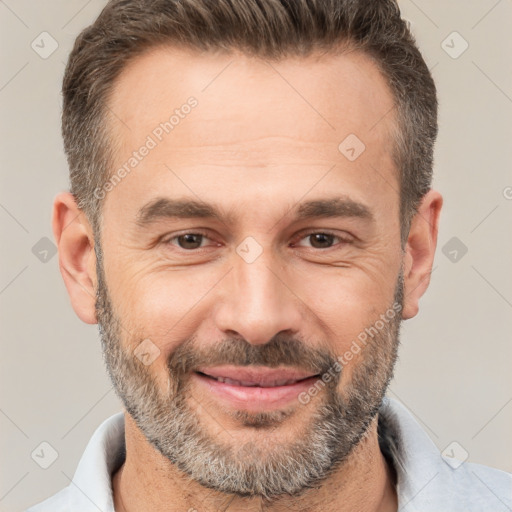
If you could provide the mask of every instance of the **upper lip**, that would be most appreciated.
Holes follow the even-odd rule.
[[[196,371],[215,378],[226,378],[240,382],[245,385],[262,386],[271,386],[282,385],[301,380],[315,376],[314,374],[303,370],[292,368],[278,368],[258,367],[254,366],[250,367],[246,366],[244,367],[227,365],[222,366],[198,368]]]

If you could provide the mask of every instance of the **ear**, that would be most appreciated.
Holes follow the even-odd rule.
[[[94,250],[94,240],[92,228],[83,211],[78,208],[74,196],[67,191],[58,195],[54,200],[52,225],[54,236],[57,242],[59,257],[59,267],[74,310],[82,321],[89,324],[97,323],[95,310],[96,292],[96,256]]]
[[[426,290],[429,284],[437,241],[439,219],[443,201],[441,194],[434,190],[430,190],[423,198],[416,214],[412,220],[404,255],[404,305],[401,316],[404,320],[414,317],[419,311],[419,300]]]

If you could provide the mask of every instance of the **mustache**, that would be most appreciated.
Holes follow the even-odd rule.
[[[178,378],[190,373],[201,367],[225,365],[246,366],[252,365],[272,367],[292,367],[314,374],[323,374],[335,365],[338,360],[335,354],[328,349],[311,347],[297,339],[278,334],[265,344],[255,345],[239,338],[227,338],[215,345],[206,347],[198,345],[195,337],[182,343],[168,358],[168,367],[170,374]]]

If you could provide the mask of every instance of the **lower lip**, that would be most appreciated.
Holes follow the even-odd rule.
[[[298,396],[303,392],[307,390],[317,381],[319,377],[315,376],[292,384],[272,387],[245,386],[228,384],[194,372],[194,377],[202,385],[206,387],[208,391],[222,399],[227,401],[232,405],[246,409],[275,409],[286,405],[294,400],[298,400]]]

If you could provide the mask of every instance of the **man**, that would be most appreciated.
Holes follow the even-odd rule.
[[[99,324],[106,367],[126,410],[106,420],[92,437],[70,486],[29,511],[283,511],[460,511],[508,510],[510,474],[468,462],[453,470],[409,413],[385,395],[398,353],[400,321],[417,315],[419,300],[428,287],[436,245],[442,196],[431,188],[433,146],[437,133],[437,103],[434,82],[394,2],[275,0],[113,0],[75,42],[64,77],[63,136],[70,167],[71,191],[55,199],[53,223],[63,277],[76,314],[86,323]]]

